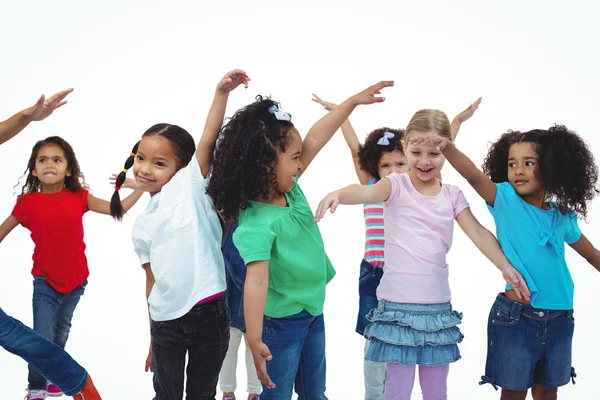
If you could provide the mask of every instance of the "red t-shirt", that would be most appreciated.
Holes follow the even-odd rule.
[[[82,190],[75,192],[65,189],[60,192],[47,194],[38,192],[34,193],[28,193],[19,198],[11,214],[25,227],[31,231],[31,237],[35,245],[33,257],[33,263],[32,276],[44,276],[49,284],[57,291],[61,293],[67,293],[73,290],[83,283],[88,277],[89,273],[85,251],[84,235],[82,217],[88,210],[87,206],[88,190]]]

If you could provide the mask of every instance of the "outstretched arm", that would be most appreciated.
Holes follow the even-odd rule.
[[[451,124],[451,133],[453,141],[456,139],[462,123],[466,121],[472,117],[479,106],[481,104],[482,98],[480,97],[473,103],[454,118]]]
[[[315,222],[319,222],[324,216],[327,210],[330,210],[333,214],[339,204],[353,205],[358,204],[374,204],[382,202],[386,200],[390,197],[392,189],[392,185],[389,179],[382,179],[374,185],[351,185],[327,195],[319,204],[314,217]]]
[[[578,241],[570,245],[573,249],[590,263],[594,268],[600,272],[600,251],[594,247],[592,243],[582,234]]]
[[[361,169],[359,159],[360,143],[355,131],[348,118],[346,119],[341,126],[342,133],[351,153],[354,166],[359,181],[362,185],[366,185],[373,178],[371,174]],[[330,111],[337,107],[337,104],[324,101],[320,97],[313,93],[313,101],[323,106],[328,111]]]
[[[304,167],[300,174],[306,170],[314,158],[331,138],[358,105],[378,103],[384,101],[385,97],[375,97],[381,93],[382,88],[393,86],[394,81],[382,81],[349,98],[318,121],[309,131],[303,142],[302,156],[300,160]]]
[[[457,215],[456,220],[460,227],[482,253],[501,271],[506,282],[511,285],[518,297],[530,301],[530,292],[524,279],[521,275],[511,264],[503,252],[496,238],[491,232],[481,225],[474,216],[469,208],[466,208]]]
[[[425,145],[439,149],[448,161],[469,183],[475,190],[489,205],[493,206],[495,201],[497,188],[495,184],[480,170],[476,166],[469,158],[456,147],[454,143],[444,138],[437,136],[431,136],[426,138],[410,139],[410,143],[414,145]]]
[[[101,214],[110,215],[110,202],[96,197],[90,194],[88,194],[87,206],[89,210]],[[132,193],[121,202],[124,213],[126,212],[134,206],[144,193],[144,190],[135,189],[133,193]]]
[[[203,133],[198,145],[196,153],[196,157],[200,167],[202,175],[206,177],[210,169],[215,146],[224,119],[229,93],[242,84],[247,88],[250,79],[244,71],[237,69],[227,73],[221,80],[217,86],[212,104],[207,117]]]
[[[66,102],[65,97],[74,90],[72,89],[67,89],[56,94],[46,100],[44,95],[41,96],[35,105],[19,112],[7,120],[0,123],[0,144],[4,143],[22,131],[30,122],[43,120],[53,113],[56,109],[67,103]]]
[[[18,220],[14,216],[10,215],[0,226],[0,242],[2,242],[9,233],[16,227],[20,224]]]

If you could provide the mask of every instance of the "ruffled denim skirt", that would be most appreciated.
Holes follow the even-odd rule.
[[[417,365],[434,366],[448,364],[456,361],[461,358],[458,345],[464,338],[457,325],[461,323],[462,314],[452,310],[451,303],[435,304],[416,304],[398,303],[380,300],[377,307],[369,312],[367,318],[370,322],[365,331],[365,336],[371,342],[365,358],[366,360],[384,363],[399,363],[403,365]]]

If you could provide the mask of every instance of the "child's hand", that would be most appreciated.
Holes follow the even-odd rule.
[[[317,209],[315,213],[314,221],[319,222],[324,216],[327,210],[330,209],[331,213],[334,213],[336,209],[339,204],[339,196],[336,192],[332,192],[325,197],[319,204]]]
[[[381,94],[381,89],[388,87],[394,86],[394,81],[382,81],[374,85],[373,85],[352,97],[360,104],[371,104],[379,102],[382,102],[386,99],[383,97],[377,97],[374,95]]]
[[[243,84],[245,88],[248,88],[248,83],[251,79],[247,76],[246,72],[242,70],[237,69],[229,72],[224,76],[217,86],[217,90],[226,93],[231,92],[241,84]]]
[[[323,106],[325,110],[330,111],[337,107],[337,104],[332,103],[324,101],[320,97],[313,93],[313,97],[311,100]]]
[[[145,372],[149,372],[147,371],[153,372],[152,364],[153,356],[152,347],[150,344],[150,347],[148,355],[146,359],[145,366]]]
[[[268,375],[266,365],[266,361],[271,361],[273,357],[272,356],[268,347],[261,340],[261,342],[251,347],[251,349],[258,377],[262,384],[271,389],[276,387],[274,383],[273,383]]]
[[[64,98],[74,90],[71,88],[57,93],[48,99],[46,100],[44,95],[41,96],[35,105],[31,107],[26,110],[26,114],[30,117],[31,121],[42,121],[50,115],[57,109],[68,102]]]
[[[461,123],[466,121],[472,117],[479,106],[481,104],[482,98],[480,97],[473,103],[463,111],[456,116],[455,119],[458,119]]]
[[[121,187],[122,188],[135,189],[133,190],[137,189],[137,183],[134,179],[126,178],[124,182]],[[118,174],[112,174],[112,175],[109,179],[110,184],[114,186],[116,183],[116,179],[117,181]]]
[[[503,277],[508,284],[513,288],[519,299],[523,299],[530,302],[530,292],[528,288],[525,280],[519,272],[511,265],[502,271]]]
[[[426,137],[414,138],[409,139],[409,144],[413,146],[423,146],[431,148],[436,148],[441,151],[453,142],[445,138],[435,135],[437,136],[430,136]]]

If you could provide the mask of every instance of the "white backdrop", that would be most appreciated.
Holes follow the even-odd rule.
[[[86,2],[4,1],[0,7],[1,74],[0,79],[0,120],[34,103],[40,93],[51,94],[63,88],[75,87],[67,105],[47,121],[29,126],[20,136],[1,146],[0,218],[8,217],[16,200],[12,190],[25,167],[34,141],[58,133],[71,143],[95,195],[108,199],[113,192],[106,177],[120,169],[130,149],[146,128],[159,121],[179,124],[199,138],[216,83],[228,69],[244,68],[252,78],[250,89],[232,94],[227,114],[252,101],[255,94],[271,94],[288,111],[302,134],[325,112],[309,100],[313,91],[329,101],[339,101],[382,79],[395,79],[396,87],[386,91],[387,102],[357,109],[351,118],[361,139],[371,130],[383,126],[403,127],[417,109],[433,107],[446,111],[451,118],[479,96],[485,97],[479,111],[461,130],[457,143],[479,166],[487,152],[487,144],[508,129],[546,128],[557,121],[579,132],[598,153],[600,146],[597,130],[600,55],[597,41],[600,29],[595,18],[600,10],[596,2],[510,1],[494,4],[475,1],[431,2],[358,2],[337,0],[314,2],[194,2],[120,1]],[[144,399],[153,396],[151,376],[143,371],[149,340],[144,277],[129,240],[133,222],[148,200],[145,196],[120,225],[107,217],[89,214],[84,218],[91,281],[75,315],[68,349],[91,373],[105,399]],[[361,399],[363,341],[354,331],[358,301],[357,279],[364,241],[363,211],[358,207],[343,207],[320,223],[325,243],[338,274],[328,287],[326,314],[329,399]],[[504,286],[500,275],[458,228],[449,258],[454,308],[464,312],[462,359],[450,368],[449,398],[496,399],[500,396],[489,386],[478,386],[485,364],[487,314],[496,294]],[[567,257],[576,285],[576,326],[573,355],[579,383],[560,390],[562,399],[598,399],[600,391],[596,381],[599,324],[596,305],[600,288],[600,274],[569,249]],[[26,229],[19,227],[0,244],[0,307],[31,326],[31,257],[33,246]],[[316,159],[303,179],[303,188],[313,208],[328,191],[357,181],[347,149],[340,132]],[[0,350],[0,398],[20,399],[25,393],[27,370],[24,361]],[[493,231],[493,220],[477,195],[449,165],[443,179],[462,187],[476,216]],[[600,203],[597,199],[582,229],[594,244],[600,245],[597,219]],[[243,397],[245,373],[240,365],[239,395]],[[413,399],[420,398],[417,382]]]

